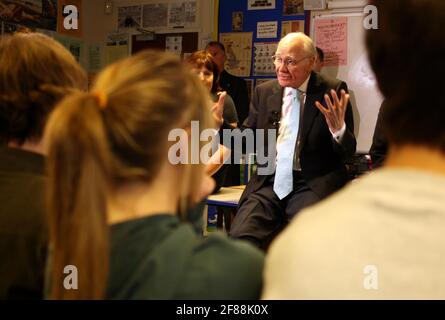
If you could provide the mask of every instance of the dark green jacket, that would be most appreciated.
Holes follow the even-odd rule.
[[[45,178],[44,173],[44,157],[38,154],[17,149],[0,147],[0,299],[39,299],[43,297],[44,270],[46,258],[47,235],[44,199]]]
[[[152,216],[113,225],[111,229],[111,256],[108,295],[108,299],[259,299],[262,286],[263,255],[260,251],[246,243],[230,240],[224,234],[212,234],[208,237],[204,238],[198,234],[189,223],[181,223],[175,215],[163,215]]]

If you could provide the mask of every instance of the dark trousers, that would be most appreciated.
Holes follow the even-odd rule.
[[[273,190],[274,175],[270,176],[264,186],[255,192],[250,193],[240,204],[232,224],[230,231],[230,237],[240,239],[245,239],[265,250],[273,239],[300,210],[313,204],[319,201],[320,197],[313,192],[307,185],[300,173],[294,171],[294,186],[293,190],[288,196],[281,200],[278,198]]]

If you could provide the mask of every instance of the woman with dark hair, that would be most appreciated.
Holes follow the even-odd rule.
[[[234,127],[237,127],[238,119],[234,103],[231,97],[225,92],[221,91],[218,81],[218,71],[217,66],[214,61],[212,55],[204,50],[193,52],[186,60],[187,64],[191,66],[193,72],[198,75],[201,82],[210,93],[213,101],[223,100],[223,120],[227,123]],[[216,187],[214,192],[218,191],[224,182],[228,167],[224,164],[230,156],[230,150],[220,142],[218,150],[212,157],[207,165],[206,171],[216,182]]]

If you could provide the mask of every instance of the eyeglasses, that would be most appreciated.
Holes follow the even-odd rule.
[[[290,67],[292,68],[297,66],[300,62],[308,58],[309,57],[304,57],[298,60],[295,59],[290,57],[285,57],[284,60],[281,56],[277,55],[275,55],[271,57],[274,64],[277,67],[281,66],[284,63],[285,66]]]

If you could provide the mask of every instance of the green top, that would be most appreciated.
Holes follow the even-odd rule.
[[[194,231],[192,225],[188,223],[181,223],[177,216],[162,214],[116,224],[111,227],[111,246],[110,269],[107,298],[114,299],[259,299],[262,287],[263,254],[258,250],[246,243],[230,240],[222,234],[215,233],[205,239]]]
[[[46,216],[44,202],[44,192],[46,181],[44,170],[45,159],[42,155],[14,148],[0,147],[0,288],[0,299],[41,299],[43,295],[44,269],[46,260],[47,236]]]

